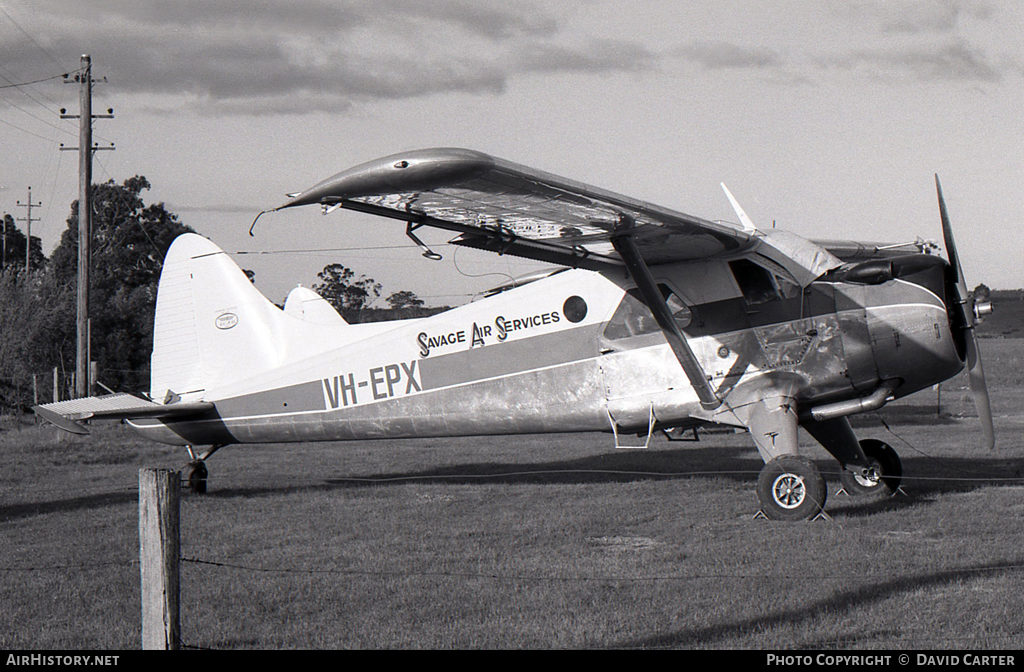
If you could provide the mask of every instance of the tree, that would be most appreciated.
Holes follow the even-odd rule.
[[[424,306],[424,301],[416,296],[412,291],[406,290],[402,290],[391,294],[385,299],[390,308],[395,309],[420,308]]]
[[[163,204],[145,205],[140,193],[151,186],[145,177],[135,176],[118,185],[112,181],[92,186],[92,255],[90,291],[91,357],[98,362],[100,381],[114,389],[130,391],[149,388],[149,363],[157,287],[165,253],[175,237],[192,229],[180,223],[175,215],[167,211]],[[44,336],[40,347],[48,349],[45,357],[65,371],[75,371],[78,224],[77,201],[72,204],[68,225],[51,257],[41,290],[46,308],[38,317]]]
[[[26,236],[17,227],[14,219],[10,214],[5,214],[0,225],[0,263],[0,270],[11,268],[24,268],[26,259]],[[31,241],[30,263],[31,269],[40,269],[47,261],[42,249],[41,239],[33,235]]]
[[[335,263],[325,266],[318,276],[322,282],[313,285],[312,289],[326,300],[348,321],[358,321],[358,312],[367,307],[380,296],[382,286],[371,278],[361,275],[356,280],[355,272],[341,264]]]
[[[38,328],[34,320],[41,307],[30,278],[26,278],[24,273],[12,267],[0,270],[0,346],[0,412],[30,404],[32,400],[32,373],[38,370],[33,352],[34,336]]]

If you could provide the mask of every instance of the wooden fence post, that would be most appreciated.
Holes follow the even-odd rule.
[[[147,650],[176,650],[180,648],[179,590],[180,534],[179,530],[180,472],[166,469],[139,469],[139,526],[142,612],[142,649]]]

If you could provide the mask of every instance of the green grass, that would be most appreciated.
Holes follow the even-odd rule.
[[[757,509],[754,487],[761,463],[747,435],[715,433],[696,443],[655,442],[649,451],[613,451],[611,437],[599,434],[228,447],[211,459],[211,493],[182,498],[182,632],[185,645],[204,648],[788,648],[927,649],[1018,648],[1024,640],[1024,549],[1024,445],[1020,440],[1024,341],[990,339],[982,343],[996,413],[997,451],[981,451],[964,380],[943,387],[944,416],[935,417],[934,395],[927,392],[858,419],[857,434],[887,440],[904,458],[906,494],[872,506],[838,494],[838,465],[808,439],[807,450],[829,479],[828,520],[785,525],[752,518]],[[142,442],[122,426],[101,427],[85,440],[59,441],[53,429],[29,428],[0,435],[0,648],[136,648],[140,642],[136,492],[139,467],[182,467],[185,451]]]

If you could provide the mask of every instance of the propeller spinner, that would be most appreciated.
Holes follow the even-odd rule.
[[[945,247],[955,283],[957,306],[949,309],[959,311],[958,326],[963,329],[966,346],[966,363],[971,387],[982,428],[984,446],[990,449],[994,447],[994,428],[989,396],[975,329],[981,317],[991,312],[991,304],[976,301],[972,293],[968,290],[956,248],[952,230],[938,175],[935,178]]]

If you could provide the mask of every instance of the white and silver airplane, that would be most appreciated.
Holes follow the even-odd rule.
[[[756,487],[762,513],[775,520],[816,518],[826,502],[826,484],[816,465],[798,450],[797,428],[801,426],[839,462],[845,491],[862,496],[890,495],[899,487],[903,468],[893,448],[877,440],[858,441],[847,418],[946,380],[967,366],[987,445],[994,442],[988,398],[974,327],[991,306],[975,302],[964,280],[937,176],[936,183],[947,262],[923,244],[884,246],[846,242],[818,243],[778,230],[759,230],[725,189],[742,224],[735,226],[708,221],[469,150],[429,149],[393,155],[348,169],[296,195],[275,210],[307,205],[355,210],[399,221],[428,258],[438,257],[413,233],[422,226],[457,232],[453,244],[552,263],[559,269],[426,319],[350,325],[309,289],[294,289],[282,310],[264,298],[222,250],[203,237],[188,233],[177,238],[166,255],[157,297],[149,399],[120,394],[37,406],[37,414],[70,432],[88,432],[81,419],[121,418],[150,440],[186,446],[192,458],[189,481],[195,492],[207,489],[206,458],[228,444],[601,431],[647,435],[713,424],[747,429],[765,464]]]

